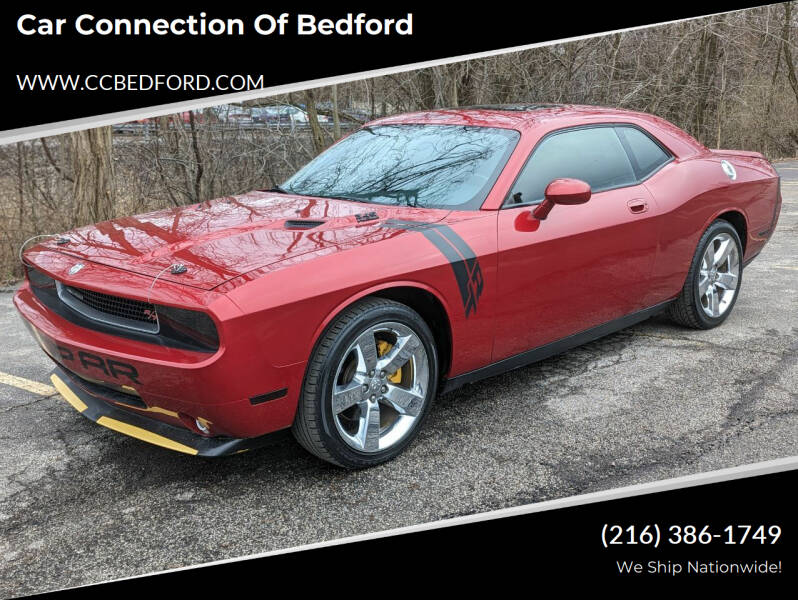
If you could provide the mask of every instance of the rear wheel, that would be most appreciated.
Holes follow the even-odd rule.
[[[414,438],[429,409],[437,389],[438,363],[434,339],[426,323],[417,313],[405,305],[385,299],[373,298],[358,302],[344,311],[322,335],[309,362],[292,433],[301,445],[320,458],[347,468],[369,467],[389,460],[401,452]]]
[[[680,324],[698,329],[709,329],[722,323],[729,315],[736,301],[742,280],[742,244],[734,227],[725,220],[714,221],[701,237],[682,291],[669,310],[671,317]]]

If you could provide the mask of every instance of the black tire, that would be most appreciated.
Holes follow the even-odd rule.
[[[716,327],[725,321],[731,313],[739,295],[742,282],[743,269],[742,260],[743,253],[741,241],[736,230],[729,222],[719,218],[709,226],[700,239],[689,269],[687,277],[682,290],[677,298],[668,308],[669,316],[677,323],[684,326],[699,329],[710,329]],[[720,233],[728,233],[735,242],[740,260],[737,288],[727,309],[717,317],[710,316],[702,308],[699,295],[699,274],[701,266],[702,257],[706,250],[709,243]]]
[[[314,349],[307,367],[292,432],[297,441],[307,450],[321,459],[348,469],[359,469],[374,466],[392,459],[402,452],[414,439],[427,415],[437,390],[439,364],[434,338],[427,324],[419,314],[404,304],[381,298],[366,298],[355,303],[346,309],[332,322],[321,336]],[[346,443],[337,429],[333,419],[332,402],[333,381],[339,364],[344,358],[343,354],[362,332],[373,326],[384,322],[397,322],[413,330],[423,343],[429,363],[429,381],[423,406],[411,429],[403,438],[387,449],[374,453],[359,452]]]

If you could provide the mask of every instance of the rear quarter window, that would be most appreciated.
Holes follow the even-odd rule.
[[[658,169],[673,157],[666,151],[646,133],[634,127],[615,127],[618,135],[628,151],[638,178],[642,180]]]

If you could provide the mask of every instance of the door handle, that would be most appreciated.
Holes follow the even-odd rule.
[[[627,202],[628,210],[634,214],[640,214],[646,212],[648,209],[648,204],[645,200],[641,199],[634,199]]]

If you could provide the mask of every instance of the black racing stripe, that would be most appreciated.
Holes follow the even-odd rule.
[[[467,296],[463,303],[467,318],[472,311],[476,311],[478,300],[481,295],[484,284],[481,268],[475,254],[469,245],[452,229],[446,225],[439,225],[434,228],[443,235],[454,246],[464,259],[467,270],[466,281]]]
[[[437,229],[429,229],[422,231],[424,236],[438,248],[448,261],[452,269],[460,292],[463,305],[466,310],[466,316],[469,315],[472,302],[469,301],[470,292],[468,284],[469,278],[468,270],[463,260],[456,251],[439,232]]]
[[[438,229],[455,247],[458,251],[468,263],[472,263],[477,260],[477,258],[470,246],[450,227],[442,224]]]
[[[423,231],[423,230],[435,227],[435,223],[431,223],[397,219],[388,219],[381,225],[385,227],[400,229]]]
[[[479,262],[474,252],[464,239],[447,225],[435,223],[423,223],[398,219],[389,219],[382,224],[386,227],[416,231],[421,233],[440,250],[449,263],[453,271],[460,293],[466,317],[475,311],[484,286],[484,280]]]

